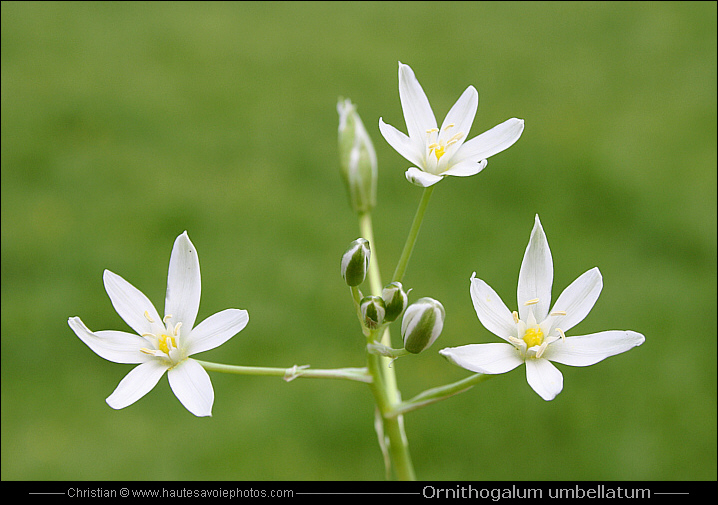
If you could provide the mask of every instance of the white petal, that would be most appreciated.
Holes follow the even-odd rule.
[[[586,366],[595,364],[608,357],[625,352],[636,346],[640,345],[645,341],[645,337],[639,333],[630,331],[612,330],[586,335],[569,337],[564,340],[558,340],[548,346],[543,356],[545,359],[572,366]]]
[[[477,160],[485,159],[498,153],[508,148],[516,142],[520,137],[524,128],[524,121],[516,118],[512,118],[477,136],[472,139],[465,142],[454,156],[457,161],[470,160]]]
[[[473,160],[466,161],[456,164],[451,164],[450,168],[441,173],[442,176],[461,176],[463,177],[475,175],[484,169],[488,163],[485,159],[475,163]]]
[[[149,356],[141,352],[140,349],[147,346],[147,341],[143,338],[137,335],[125,332],[108,330],[104,331],[94,332],[90,331],[78,317],[72,317],[68,319],[68,324],[78,337],[93,351],[101,357],[109,361],[126,364],[136,364],[148,361]]]
[[[547,401],[554,399],[562,390],[563,386],[563,377],[560,371],[546,359],[528,359],[526,363],[527,381],[537,394]]]
[[[165,316],[172,315],[170,322],[174,324],[182,321],[181,335],[187,335],[193,327],[200,304],[201,286],[200,270],[197,252],[186,231],[175,240],[170,260],[165,305]]]
[[[235,335],[245,327],[250,319],[246,310],[234,309],[226,309],[207,318],[194,328],[190,334],[186,350],[187,356],[218,347]]]
[[[121,277],[108,270],[105,270],[103,276],[105,288],[115,309],[122,319],[139,335],[147,333],[154,333],[163,328],[162,319],[158,314],[154,306],[151,302],[144,294]],[[150,322],[144,314],[146,313],[154,322],[154,324]]]
[[[553,267],[551,254],[546,236],[540,222],[538,215],[535,215],[535,223],[531,235],[522,263],[519,276],[517,295],[518,303],[518,310],[521,320],[527,320],[531,309],[537,321],[541,322],[547,317],[551,299],[551,292],[553,277]],[[527,306],[525,302],[538,299],[538,303]]]
[[[460,141],[461,143],[465,142],[470,130],[475,117],[478,105],[478,93],[473,86],[469,86],[460,97],[448,113],[441,127],[442,131],[450,124],[454,124],[454,127],[450,128],[447,133],[450,136],[457,133],[462,132],[463,136]]]
[[[445,348],[439,351],[439,353],[453,363],[466,369],[474,372],[488,374],[499,374],[507,372],[519,366],[523,361],[518,351],[512,345],[501,343],[490,343],[488,344],[473,344],[451,348]]]
[[[120,409],[132,404],[141,398],[151,390],[157,383],[169,366],[157,359],[152,359],[134,368],[124,377],[115,390],[106,400],[109,406],[115,409]]]
[[[425,93],[415,76],[413,71],[409,66],[399,62],[399,87],[400,99],[409,136],[413,139],[426,139],[426,130],[437,127],[435,117]]]
[[[424,164],[423,159],[425,148],[425,142],[419,142],[405,135],[394,127],[383,122],[381,117],[379,123],[380,131],[387,142],[402,156],[409,161],[420,166]]]
[[[557,327],[565,332],[583,320],[593,307],[600,294],[602,287],[602,277],[598,268],[593,268],[583,274],[567,287],[560,295],[551,311],[553,313],[560,311],[566,312],[566,316],[554,316],[552,323],[552,329]]]
[[[514,322],[512,314],[498,295],[487,283],[480,279],[474,277],[475,273],[471,276],[470,285],[470,294],[477,315],[484,327],[504,340],[508,340],[509,337],[517,337],[516,323]]]
[[[423,171],[415,167],[411,167],[404,173],[408,181],[418,186],[424,187],[428,187],[433,185],[441,181],[444,177],[431,174]]]
[[[214,399],[214,391],[209,376],[202,366],[194,360],[189,358],[169,370],[168,375],[169,382],[173,391],[182,404],[193,414],[199,417],[210,416]]]

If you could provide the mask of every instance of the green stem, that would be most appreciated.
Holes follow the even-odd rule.
[[[425,188],[414,218],[412,225],[403,250],[392,279],[392,282],[400,282],[403,277],[417,239],[418,235],[429,200],[435,186],[430,186]]]
[[[368,383],[372,383],[372,376],[368,374],[366,368],[315,369],[311,369],[306,366],[295,366],[288,368],[260,367],[228,365],[197,360],[196,361],[208,371],[241,375],[274,376],[282,377],[288,381],[298,378],[327,378],[342,379]]]
[[[391,359],[366,352],[369,372],[374,379],[371,385],[372,391],[383,421],[383,432],[389,439],[389,451],[397,479],[402,480],[416,480],[408,445],[408,440],[404,430],[402,418],[398,416],[389,418],[386,414],[393,410],[393,406],[400,401],[395,372],[391,365]],[[369,241],[372,252],[368,273],[371,291],[376,295],[381,295],[383,284],[381,279],[376,251],[376,244],[374,240],[371,213],[359,213],[359,224],[362,237]],[[380,342],[386,346],[391,347],[391,336],[388,328],[386,328]],[[374,331],[367,337],[367,343],[374,342]]]
[[[375,295],[380,295],[383,288],[380,272],[377,259],[376,244],[374,238],[371,214],[369,212],[359,213],[359,218],[360,232],[363,238],[364,238],[370,242],[371,255],[368,273],[370,284],[371,293]]]
[[[389,395],[390,391],[384,379],[388,372],[393,375],[393,368],[384,369],[383,361],[388,359],[368,353],[367,358],[369,373],[374,377],[374,381],[370,385],[382,419],[384,435],[389,438],[389,454],[398,480],[409,481],[416,480],[408,445],[408,440],[405,433],[401,416],[395,416],[389,417],[387,414],[393,411],[393,407],[395,403]]]

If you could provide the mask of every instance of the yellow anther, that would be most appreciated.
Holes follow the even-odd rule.
[[[459,141],[463,134],[461,131],[450,138],[448,142],[447,140],[447,145],[451,145]]]
[[[147,310],[144,312],[144,316],[150,323],[154,323],[154,321],[150,316]]]
[[[163,321],[166,325],[168,321],[168,320],[172,318],[173,316],[171,314],[167,314],[163,319]]]
[[[447,124],[443,129],[444,131],[455,126],[455,124],[453,123],[449,123],[451,124]]]
[[[564,316],[568,314],[564,311],[555,311],[550,313],[551,316]]]
[[[439,129],[437,128],[433,128],[426,130],[426,133],[429,134],[434,133],[439,131]]]
[[[556,328],[556,330],[559,334],[563,341],[565,341],[566,337],[564,332],[560,328]]]
[[[539,298],[536,298],[526,301],[524,305],[527,306],[536,304],[539,302]]]
[[[517,324],[518,324],[519,320],[519,316],[517,311],[513,311],[512,313],[514,322]]]
[[[182,322],[179,322],[174,328],[173,332],[174,336],[178,336],[180,327],[182,326]]]
[[[154,355],[154,351],[151,350],[146,348],[142,348],[139,350],[143,353],[151,355]]]

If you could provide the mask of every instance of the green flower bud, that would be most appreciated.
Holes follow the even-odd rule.
[[[383,288],[382,295],[386,308],[386,312],[384,320],[387,322],[391,322],[397,319],[402,313],[406,307],[408,302],[408,298],[400,282],[392,282]]]
[[[380,326],[384,320],[386,311],[384,302],[381,297],[372,295],[373,296],[367,296],[362,299],[360,303],[360,309],[365,325],[371,329],[375,329]]]
[[[349,200],[353,210],[358,213],[370,211],[376,204],[377,170],[377,163],[375,151],[370,138],[356,110],[356,106],[348,99],[344,100],[340,99],[337,105],[337,110],[339,114],[339,129],[338,133],[341,173],[348,191]]]
[[[349,286],[358,286],[364,281],[368,269],[370,258],[370,247],[369,243],[366,239],[360,238],[351,243],[342,257],[341,262],[341,275]]]
[[[407,308],[402,321],[402,328],[401,330],[405,349],[410,352],[416,354],[421,352],[431,346],[441,333],[445,317],[445,311],[441,303],[431,298],[422,298]]]

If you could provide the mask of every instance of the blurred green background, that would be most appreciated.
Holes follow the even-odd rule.
[[[174,238],[186,229],[199,251],[204,281],[199,320],[227,307],[248,309],[251,323],[236,338],[198,358],[222,363],[282,367],[307,364],[320,368],[363,366],[362,342],[348,292],[339,275],[339,256],[359,232],[339,175],[336,141],[338,96],[352,98],[374,140],[379,161],[379,202],[374,213],[377,257],[385,280],[393,271],[422,191],[403,179],[408,164],[379,136],[378,117],[405,131],[397,86],[397,60],[412,65],[440,121],[468,84],[478,89],[481,100],[470,138],[513,116],[526,119],[526,130],[516,146],[490,159],[487,169],[473,178],[449,178],[436,187],[405,281],[413,300],[426,295],[441,300],[448,312],[444,332],[429,352],[395,363],[404,398],[469,375],[437,355],[442,347],[497,341],[477,320],[469,295],[469,279],[474,270],[514,309],[516,280],[536,212],[540,215],[555,259],[554,297],[583,271],[599,266],[605,289],[590,315],[568,335],[627,328],[646,334],[645,345],[586,369],[561,366],[566,387],[553,402],[544,402],[527,385],[523,367],[465,393],[405,416],[406,428],[419,479],[506,480],[715,480],[716,476],[716,8],[715,2],[342,3],[38,3],[2,2],[2,479],[223,480],[384,479],[383,463],[373,427],[373,404],[368,387],[353,382],[211,375],[216,396],[212,418],[195,418],[180,405],[164,379],[145,397],[125,410],[113,411],[104,401],[131,367],[99,359],[66,325],[67,317],[79,315],[91,329],[128,329],[113,309],[102,285],[102,269],[115,271],[139,288],[162,310],[169,256]]]

